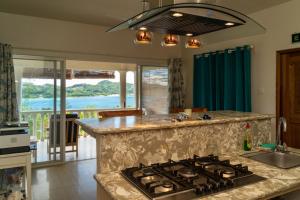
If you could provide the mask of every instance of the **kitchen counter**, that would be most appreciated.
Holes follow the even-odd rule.
[[[295,190],[300,189],[300,167],[289,169],[281,169],[263,164],[246,158],[234,155],[229,156],[220,156],[221,159],[230,159],[232,163],[241,163],[248,166],[250,171],[254,172],[256,174],[267,178],[266,180],[253,184],[238,188],[233,189],[205,197],[197,198],[195,199],[207,200],[205,199],[214,200],[221,200],[226,199],[242,200],[267,199],[290,192]],[[95,178],[100,186],[101,186],[102,196],[105,197],[104,200],[108,199],[121,200],[148,200],[148,198],[144,195],[121,176],[119,172],[112,172],[108,173],[102,173],[95,176]]]
[[[138,163],[143,163],[148,164],[158,162],[163,162],[169,159],[178,160],[193,156],[195,154],[200,155],[234,153],[242,149],[246,122],[250,124],[250,131],[252,135],[252,142],[254,146],[264,143],[269,143],[271,139],[271,115],[265,115],[253,113],[246,113],[230,111],[224,111],[220,112],[207,112],[213,118],[210,120],[197,120],[198,114],[194,114],[191,119],[180,122],[172,122],[171,119],[176,115],[157,115],[138,117],[133,116],[125,117],[115,117],[103,119],[84,119],[76,121],[86,132],[96,138],[97,152],[97,173],[103,173],[120,170]]]
[[[229,111],[220,111],[216,112],[207,112],[213,118],[210,120],[200,120],[196,118],[200,115],[194,112],[193,115],[190,119],[179,122],[178,121],[174,122],[172,120],[175,116],[174,114],[168,115],[160,115],[138,116],[117,117],[113,117],[101,119],[94,118],[92,119],[79,119],[75,121],[80,125],[81,125],[82,129],[94,137],[99,134],[103,135],[104,134],[131,132],[143,130],[155,130],[160,129],[175,128],[196,126],[225,123],[232,122],[239,122],[243,121],[269,119],[274,116],[270,115],[266,115],[254,113],[248,113]]]

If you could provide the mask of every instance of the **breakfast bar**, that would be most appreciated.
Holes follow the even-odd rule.
[[[194,154],[199,155],[234,153],[238,153],[242,150],[245,127],[247,121],[251,126],[253,145],[265,143],[269,143],[271,139],[271,115],[265,115],[253,113],[247,113],[228,111],[218,112],[209,112],[210,120],[199,119],[199,114],[194,113],[190,119],[182,121],[173,121],[175,115],[126,116],[128,117],[115,117],[100,119],[81,119],[76,121],[84,131],[96,138],[97,152],[97,173],[104,173],[114,171],[119,171],[127,167],[138,165],[140,163],[148,164],[166,161],[169,159],[178,160],[193,156]]]

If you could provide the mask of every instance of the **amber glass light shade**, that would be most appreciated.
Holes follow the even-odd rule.
[[[187,48],[200,48],[201,44],[199,40],[194,38],[189,38],[186,43],[185,46]]]
[[[176,35],[170,34],[166,34],[164,37],[162,42],[161,43],[162,46],[170,47],[175,46],[177,45],[179,41],[179,37]]]
[[[148,31],[144,30],[141,30],[137,31],[135,40],[134,41],[135,44],[151,44],[152,42],[152,33]]]

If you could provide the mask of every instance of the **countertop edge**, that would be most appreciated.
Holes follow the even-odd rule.
[[[283,195],[288,194],[288,193],[296,191],[300,189],[300,183],[298,183],[297,186],[289,188],[289,189],[282,191],[275,192],[271,194],[264,197],[266,200],[269,199],[277,197]]]
[[[159,125],[153,124],[149,125],[148,123],[147,127],[137,127],[139,126],[124,128],[106,128],[108,129],[101,128],[101,130],[100,130],[96,128],[92,128],[86,123],[83,122],[78,119],[77,118],[75,122],[82,127],[82,129],[92,136],[95,137],[98,135],[115,134],[129,132],[134,132],[150,130],[167,129],[198,126],[203,126],[215,124],[221,124],[235,122],[251,121],[256,120],[265,120],[275,118],[275,116],[270,114],[264,114],[260,116],[241,117],[239,118],[234,118],[211,120],[198,120],[179,122],[171,122],[167,124]]]
[[[117,200],[111,193],[111,192],[107,190],[105,186],[102,184],[100,180],[98,180],[97,175],[96,173],[94,176],[93,175],[95,182],[96,180],[97,185],[98,183],[106,193],[108,196],[109,194],[109,197],[113,200]]]

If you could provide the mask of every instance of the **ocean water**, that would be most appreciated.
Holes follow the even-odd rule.
[[[103,109],[116,108],[120,108],[120,96],[94,96],[90,97],[67,97],[66,100],[66,109],[68,110],[73,109],[71,110],[90,109]],[[49,110],[53,110],[53,105],[54,99],[52,98],[45,98],[25,99],[23,97],[22,102],[22,111],[32,111]],[[126,100],[127,104],[127,107],[135,107],[135,97],[133,96],[127,96]],[[59,111],[60,105],[60,103],[58,99],[57,103],[57,107]]]

